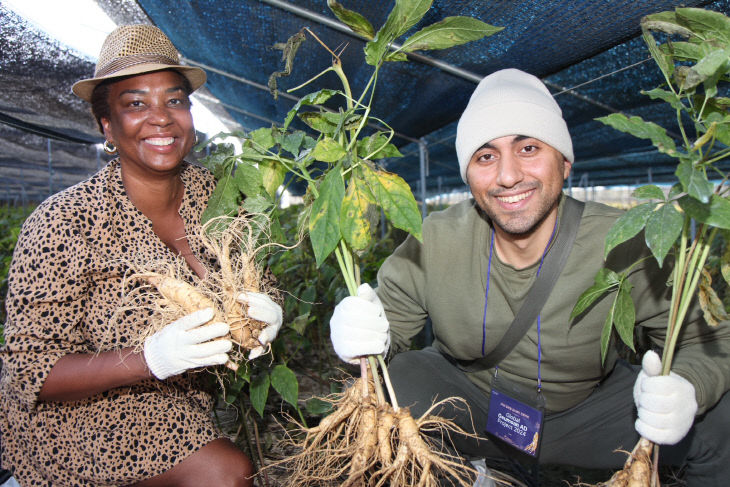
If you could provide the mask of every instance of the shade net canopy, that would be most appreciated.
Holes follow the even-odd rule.
[[[450,49],[424,52],[406,62],[386,63],[380,72],[371,115],[386,122],[396,133],[393,140],[405,157],[383,160],[384,167],[406,179],[418,196],[467,189],[460,177],[454,146],[456,123],[479,79],[502,68],[518,68],[542,78],[558,101],[571,133],[576,160],[569,186],[628,185],[674,181],[675,161],[657,152],[649,142],[624,135],[594,120],[615,111],[639,116],[677,132],[675,112],[640,92],[659,86],[663,80],[641,38],[639,22],[644,15],[686,6],[730,13],[730,0],[711,1],[605,0],[562,1],[548,0],[473,1],[459,0],[434,0],[430,11],[402,40],[423,26],[454,15],[470,16],[505,29],[492,36]],[[202,1],[151,0],[125,1],[97,0],[116,23],[154,23],[170,37],[187,64],[203,66],[209,77],[204,89],[217,101],[212,103],[246,131],[281,123],[299,98],[322,88],[342,89],[338,77],[329,72],[303,88],[287,93],[329,67],[333,56],[310,35],[299,49],[290,75],[277,78],[279,95],[275,100],[267,86],[270,74],[284,69],[280,44],[306,26],[340,58],[354,95],[360,96],[374,69],[364,62],[364,41],[342,26],[323,0],[230,0]],[[94,144],[103,141],[84,103],[69,93],[73,82],[93,73],[93,63],[62,47],[0,4],[0,174],[5,186],[0,187],[0,199],[25,191],[48,192],[53,180],[43,168],[54,167],[57,190],[96,169],[100,157]],[[365,16],[377,30],[386,20],[393,1],[341,0],[342,5]],[[54,145],[64,144],[68,157],[53,150]]]

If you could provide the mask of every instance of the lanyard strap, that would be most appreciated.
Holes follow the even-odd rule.
[[[544,257],[542,270],[538,274],[521,307],[507,331],[494,350],[482,357],[471,361],[455,360],[461,369],[468,372],[490,369],[502,361],[516,345],[535,321],[551,292],[567,260],[576,236],[585,203],[568,197],[565,201],[555,242]]]
[[[493,230],[491,238],[489,258],[487,272],[487,283],[486,288],[483,321],[482,355],[485,355],[486,328],[486,320],[488,305],[489,284],[491,273],[491,267],[494,244],[495,233]],[[541,317],[538,312],[537,319],[537,385],[538,393],[541,389]],[[555,236],[558,221],[556,220],[550,238],[541,256],[540,262],[537,270],[536,277],[540,275],[540,271],[543,265],[545,257]],[[498,365],[494,367],[499,368]]]

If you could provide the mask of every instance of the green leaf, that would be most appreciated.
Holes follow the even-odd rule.
[[[628,117],[619,113],[614,113],[607,116],[597,118],[596,120],[623,132],[628,133],[638,138],[645,139],[649,139],[658,150],[672,156],[677,154],[676,147],[673,139],[666,134],[666,130],[662,127],[652,122],[647,122],[637,116]]]
[[[675,12],[671,11],[667,11],[645,16],[640,22],[642,29],[647,29],[659,31],[669,34],[678,34],[687,37],[692,36],[692,31],[685,26],[679,23]]]
[[[311,310],[317,296],[317,291],[315,285],[308,285],[304,290],[299,297],[299,305],[298,309],[300,314],[309,313]]]
[[[399,50],[403,52],[411,52],[417,50],[428,50],[445,49],[483,38],[501,31],[504,27],[496,27],[474,18],[457,16],[449,17],[428,26],[415,33],[404,42]]]
[[[678,183],[675,183],[671,186],[666,199],[670,200],[674,199],[678,197],[684,193],[683,189],[681,184],[677,182]]]
[[[358,156],[364,159],[374,160],[391,157],[402,157],[402,154],[395,145],[389,143],[389,137],[384,133],[379,131],[372,135],[365,137],[357,142],[357,152]]]
[[[339,123],[340,114],[335,114],[337,118],[333,123],[332,118],[333,114],[325,112],[304,112],[298,114],[298,117],[307,125],[318,132],[331,137],[336,134]]]
[[[224,215],[232,215],[236,213],[241,197],[236,180],[234,176],[228,175],[219,179],[214,190],[209,199],[206,208],[201,217],[201,221],[203,224],[213,218]]]
[[[315,416],[320,416],[328,413],[333,410],[333,405],[329,402],[323,400],[316,397],[313,397],[307,401],[305,405],[305,409],[308,414]]]
[[[305,313],[297,316],[290,322],[288,326],[296,331],[300,335],[304,335],[306,328],[310,321],[310,317],[309,313]]]
[[[286,130],[300,108],[305,105],[316,105],[324,103],[336,94],[341,93],[339,90],[323,89],[316,92],[308,94],[301,98],[287,114],[285,119],[283,128]]]
[[[676,15],[677,21],[695,33],[699,34],[703,38],[711,38],[720,39],[726,42],[730,42],[730,19],[721,13],[699,8],[676,8]]]
[[[259,163],[259,172],[261,173],[262,185],[271,198],[274,198],[278,189],[283,183],[287,172],[287,168],[279,162],[275,160],[265,160]]]
[[[340,21],[347,25],[352,31],[368,39],[373,39],[375,34],[372,24],[364,17],[358,13],[345,8],[335,0],[328,0],[327,5]]]
[[[609,231],[605,239],[604,260],[614,248],[632,238],[642,230],[651,215],[656,204],[649,202],[633,207],[617,219]]]
[[[702,124],[696,124],[698,134],[703,133],[700,137],[696,139],[692,145],[693,149],[700,148],[713,139],[714,139],[717,128],[717,122],[711,122],[706,130]],[[704,133],[701,132],[704,130]]]
[[[687,71],[682,84],[683,89],[690,89],[695,87],[701,83],[719,74],[723,74],[727,69],[730,50],[726,49],[718,49],[713,51],[698,62]]]
[[[601,268],[594,277],[594,284],[580,295],[571,313],[570,318],[572,320],[578,316],[591,306],[595,301],[618,284],[619,278],[617,274],[609,269],[605,268]]]
[[[723,229],[730,229],[730,201],[723,197],[713,194],[709,204],[700,202],[696,199],[689,196],[684,196],[678,200],[680,207],[692,218],[699,222]]]
[[[316,160],[324,162],[333,163],[338,161],[346,156],[347,152],[337,141],[328,137],[323,137],[317,144],[312,152],[312,155]]]
[[[246,198],[243,204],[243,207],[246,212],[252,214],[262,214],[267,213],[271,210],[272,206],[272,202],[268,200],[265,196],[261,195],[257,195],[255,196]]]
[[[655,61],[662,72],[668,77],[670,77],[674,71],[674,64],[670,55],[663,52],[658,46],[653,36],[648,29],[643,29],[642,36],[649,51]]]
[[[254,145],[254,148],[258,150],[263,151],[267,150],[273,147],[276,143],[272,133],[272,128],[260,128],[253,131],[248,135],[250,139]]]
[[[361,171],[357,171],[357,174],[353,174],[349,182],[345,197],[342,204],[340,220],[340,227],[343,238],[353,250],[360,250],[365,249],[370,242],[371,238],[371,225],[368,216],[368,210],[376,203],[374,197],[363,180],[358,176]]]
[[[385,55],[384,60],[388,62],[403,62],[408,61],[408,58],[406,54],[402,52],[398,51],[394,51]]]
[[[262,175],[257,168],[249,164],[239,164],[235,169],[233,177],[239,192],[248,197],[252,197],[261,194],[263,187]]]
[[[689,161],[683,161],[678,165],[675,173],[686,192],[692,197],[704,203],[708,203],[714,191],[714,186],[709,181],[704,171],[696,168],[696,166]]]
[[[280,364],[275,366],[271,373],[271,385],[282,397],[286,402],[298,409],[298,382],[296,376],[292,370],[282,364]]]
[[[645,239],[647,245],[661,267],[667,254],[677,239],[682,229],[684,223],[684,219],[681,213],[675,208],[673,204],[667,203],[659,206],[657,210],[652,213],[646,223],[645,232]]]
[[[388,18],[384,27],[389,27],[394,33],[396,38],[401,36],[414,26],[423,18],[430,8],[433,0],[396,0],[395,5]]]
[[[665,90],[658,88],[657,88],[647,91],[642,90],[641,93],[647,95],[652,99],[658,99],[668,103],[676,110],[684,110],[685,108],[682,103],[681,98],[671,91]]]
[[[613,320],[614,306],[612,306],[604,322],[604,325],[602,329],[600,344],[601,348],[601,353],[602,363],[605,363],[606,358],[608,349],[611,339],[613,327]]]
[[[665,202],[665,195],[661,188],[656,185],[651,184],[639,187],[634,190],[633,195],[638,199],[657,199]]]
[[[693,42],[673,42],[668,46],[669,52],[675,60],[696,62],[709,54],[713,50],[709,44],[703,43],[698,44]]]
[[[421,213],[408,184],[401,178],[395,174],[384,171],[371,169],[368,165],[363,165],[363,176],[378,205],[384,210],[386,216],[394,226],[408,232],[421,241],[422,224]]]
[[[341,237],[341,233],[339,225],[341,206],[345,193],[344,182],[338,166],[327,173],[322,182],[319,189],[319,195],[312,204],[309,222],[309,232],[317,266],[321,265],[338,244]]]
[[[624,279],[619,287],[618,293],[614,304],[615,308],[613,315],[613,319],[615,327],[622,341],[630,348],[635,351],[634,342],[635,307],[630,293],[632,286],[628,281]]]
[[[394,7],[391,11],[385,23],[376,34],[374,39],[366,44],[365,49],[365,59],[368,64],[375,66],[379,64],[387,51],[390,44],[396,39],[406,32],[420,21],[430,8],[433,0],[396,0]]]
[[[251,378],[251,370],[246,361],[239,363],[236,373],[237,378],[243,379],[246,383],[250,382]]]
[[[201,159],[201,163],[212,172],[216,179],[220,179],[230,172],[231,168],[235,165],[234,148],[232,144],[220,144],[210,155]]]
[[[299,155],[300,149],[305,138],[305,133],[301,131],[296,131],[292,133],[279,134],[275,136],[276,141],[281,145],[282,149],[292,154],[295,158]]]
[[[249,395],[252,407],[258,412],[262,418],[264,415],[264,410],[268,395],[270,384],[270,379],[268,373],[264,371],[253,378],[250,386]]]

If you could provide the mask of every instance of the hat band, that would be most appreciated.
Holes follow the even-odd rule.
[[[130,55],[113,61],[107,64],[102,68],[98,69],[94,75],[96,78],[100,77],[104,77],[124,69],[137,65],[147,63],[165,64],[173,66],[179,66],[179,63],[175,60],[169,57],[161,55],[152,55],[144,54],[142,55]]]

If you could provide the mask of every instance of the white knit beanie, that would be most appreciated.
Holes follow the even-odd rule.
[[[466,184],[466,170],[472,156],[477,149],[486,143],[500,137],[512,135],[522,135],[538,139],[550,145],[561,153],[570,162],[574,161],[572,142],[560,108],[546,87],[537,77],[516,69],[504,69],[486,76],[478,85],[471,97],[458,123],[455,145],[462,178]]]

